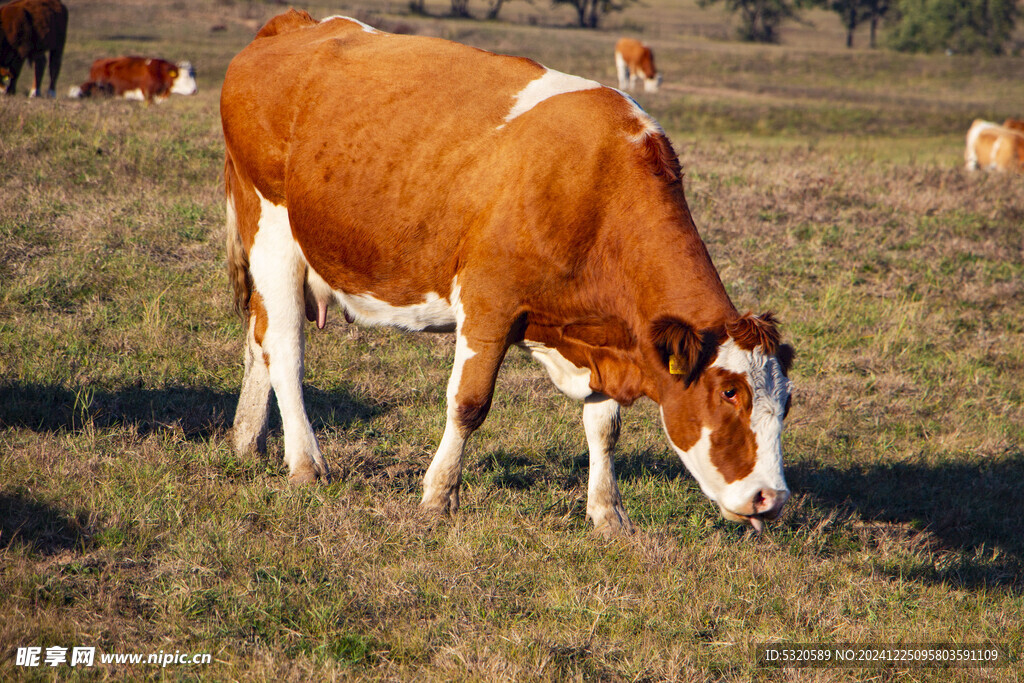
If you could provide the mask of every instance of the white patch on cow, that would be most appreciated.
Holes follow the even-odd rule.
[[[645,92],[657,93],[662,82],[662,78],[661,74],[656,74],[652,76],[643,75],[644,87]]]
[[[718,356],[712,365],[744,376],[751,388],[753,397],[750,421],[757,449],[754,468],[746,477],[725,486],[717,501],[726,508],[740,514],[747,514],[746,509],[758,491],[767,488],[783,491],[788,491],[783,472],[782,453],[782,419],[785,405],[790,393],[790,384],[776,358],[762,353],[759,346],[751,351],[743,349],[730,338],[719,349]]]
[[[307,282],[316,299],[323,302],[333,299],[347,311],[354,321],[363,324],[392,326],[412,331],[448,332],[456,329],[457,319],[453,303],[434,292],[425,293],[422,303],[403,306],[395,306],[369,292],[354,294],[333,290],[307,262],[308,269]],[[451,298],[455,301],[456,295],[454,289]]]
[[[520,344],[526,351],[546,369],[552,381],[558,389],[571,398],[582,400],[595,393],[590,386],[591,372],[588,368],[580,368],[573,364],[558,351],[537,342],[525,341]]]
[[[457,275],[453,282],[451,297],[452,301],[451,308],[454,312],[456,324],[456,340],[455,359],[447,390],[447,398],[449,406],[449,418],[453,417],[453,408],[455,400],[461,381],[462,373],[466,362],[477,354],[468,344],[468,340],[462,332],[465,320],[465,315],[461,299],[461,290],[458,284]]]
[[[650,116],[636,100],[629,94],[619,89],[613,89],[620,95],[631,105],[632,112],[642,127],[638,133],[628,136],[631,141],[635,143],[640,143],[647,137],[651,135],[665,135],[664,130],[656,120]]]
[[[68,96],[70,98],[82,98],[82,89],[78,86],[73,86],[69,89]]]
[[[454,361],[446,392],[447,404],[445,429],[437,451],[425,475],[423,505],[430,508],[458,508],[458,490],[461,477],[463,455],[468,435],[458,423],[458,407],[456,398],[459,390],[465,365],[476,353],[470,346],[462,331],[465,320],[465,313],[460,299],[461,291],[457,276],[452,282],[451,305],[456,321],[456,344]]]
[[[976,120],[969,129],[966,142],[965,166],[967,170],[978,170],[979,164],[977,145],[979,136],[984,132],[993,131],[998,131],[1003,128],[997,124],[988,121]],[[995,157],[994,153],[990,156]]]
[[[195,72],[190,62],[186,61],[177,64],[178,74],[173,83],[170,91],[175,94],[190,95],[197,93],[197,84],[195,78]]]
[[[126,91],[122,94],[122,98],[126,100],[137,101],[144,101],[145,97],[141,89],[142,88],[137,88],[133,90]]]
[[[356,24],[361,27],[364,32],[375,34],[383,33],[381,31],[361,21],[348,16],[338,15],[333,15],[322,20],[321,23],[332,20],[339,19],[348,21]]]
[[[577,76],[567,74],[547,68],[544,75],[528,83],[520,92],[516,94],[514,104],[505,118],[505,124],[522,115],[535,107],[543,101],[562,94],[599,88],[603,87],[600,83]],[[504,128],[504,123],[497,128]]]
[[[694,477],[704,494],[713,502],[718,502],[718,493],[726,488],[726,483],[720,472],[713,466],[710,459],[712,430],[708,427],[703,427],[700,438],[690,449],[684,450],[678,447],[668,433],[663,406],[660,411],[662,425],[670,444],[688,470]]]

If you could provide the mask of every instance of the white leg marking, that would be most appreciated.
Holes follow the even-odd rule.
[[[458,423],[457,416],[458,407],[456,399],[458,393],[465,364],[476,354],[461,331],[465,320],[465,315],[459,297],[459,288],[456,280],[453,284],[452,300],[457,322],[457,331],[455,355],[452,372],[448,383],[446,396],[447,400],[446,424],[442,440],[425,476],[422,507],[440,512],[457,510],[459,503],[459,494],[464,450],[469,434],[465,433]]]
[[[269,373],[263,357],[263,348],[255,341],[255,318],[251,317],[247,333],[244,359],[245,367],[242,386],[235,415],[233,429],[233,442],[236,452],[243,454],[254,453],[265,453],[267,436],[269,404],[271,385]]]
[[[626,90],[628,86],[629,71],[624,58],[617,50],[615,53],[615,62],[619,90]]]
[[[549,69],[543,75],[527,84],[515,97],[515,101],[505,120],[505,124],[529,111],[545,100],[558,95],[573,92],[599,88],[603,87],[600,83],[590,80]],[[497,128],[504,128],[504,123]]]
[[[294,482],[312,481],[317,475],[328,477],[328,472],[306,414],[302,394],[304,339],[302,327],[304,316],[303,283],[305,265],[299,249],[293,238],[286,208],[272,204],[257,192],[261,207],[259,225],[250,254],[250,269],[255,287],[260,294],[267,312],[268,324],[262,347],[269,357],[269,375],[281,412],[285,444],[285,459]]]
[[[616,479],[612,453],[619,436],[620,424],[620,406],[616,401],[601,394],[593,394],[584,401],[583,418],[590,458],[587,507],[587,514],[597,530],[609,534],[634,532],[633,526],[623,506]]]

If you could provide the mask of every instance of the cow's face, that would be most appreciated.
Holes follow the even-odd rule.
[[[660,86],[662,81],[662,76],[660,73],[650,78],[644,78],[644,90],[647,92],[654,93],[658,92]]]
[[[172,93],[184,95],[191,95],[197,92],[197,86],[195,78],[195,71],[190,62],[182,62],[177,65],[177,74],[173,75],[174,79],[171,89]]]
[[[787,374],[793,351],[787,346],[778,344],[778,335],[770,315],[761,317],[747,316],[726,326],[726,331],[676,332],[674,342],[664,347],[669,374],[664,378],[661,405],[662,422],[672,446],[705,493],[729,520],[748,522],[760,532],[764,519],[776,518],[789,496],[782,465],[782,425],[789,407],[790,385]]]

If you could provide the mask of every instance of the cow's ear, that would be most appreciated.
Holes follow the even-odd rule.
[[[760,345],[764,354],[775,355],[779,346],[780,338],[776,319],[773,313],[769,312],[756,316],[748,312],[742,316],[726,324],[726,332],[743,350],[752,350]]]
[[[722,338],[723,331],[710,329],[699,331],[684,321],[666,316],[657,320],[651,325],[651,336],[654,347],[668,372],[684,380],[686,387],[690,386],[700,375],[717,354],[717,350]]]

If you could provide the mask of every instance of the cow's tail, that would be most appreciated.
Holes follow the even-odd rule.
[[[245,321],[247,317],[252,290],[252,281],[249,269],[249,260],[240,236],[237,230],[232,228],[230,218],[229,223],[226,246],[229,277],[233,289],[234,307],[237,314]]]
[[[233,191],[235,183],[232,162],[228,156],[225,169],[226,201],[226,254],[229,278],[232,286],[235,312],[242,318],[244,323],[247,319],[253,284],[249,268],[249,258],[239,231]]]

